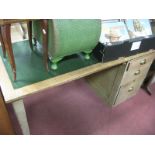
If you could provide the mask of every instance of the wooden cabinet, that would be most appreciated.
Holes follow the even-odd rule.
[[[147,51],[144,55],[139,57],[133,58],[126,63],[120,65],[104,71],[99,72],[86,78],[87,81],[92,88],[98,96],[100,96],[104,101],[113,106],[117,105],[130,98],[135,95],[141,86],[153,61],[155,57],[155,53],[148,54]]]

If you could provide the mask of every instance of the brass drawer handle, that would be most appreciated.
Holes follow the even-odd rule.
[[[139,75],[140,74],[140,70],[138,70],[133,74],[135,75]]]
[[[140,64],[141,65],[147,64],[146,63],[146,59],[145,59],[141,61]]]
[[[128,90],[128,92],[132,92],[134,89],[134,87],[130,87]]]

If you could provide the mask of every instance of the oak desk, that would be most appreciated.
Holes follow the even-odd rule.
[[[23,88],[14,89],[10,80],[7,72],[4,65],[2,60],[0,56],[0,75],[4,75],[0,77],[0,86],[2,91],[3,97],[4,95],[4,100],[6,104],[11,103],[12,103],[18,120],[22,130],[23,134],[30,134],[29,127],[27,120],[26,114],[23,101],[23,98],[29,95],[40,92],[44,90],[52,88],[81,78],[85,77],[103,70],[105,70],[114,66],[116,66],[125,63],[134,58],[136,58],[140,56],[146,55],[146,53],[141,53],[136,55],[124,58],[117,59],[117,60],[104,63],[99,63],[86,67],[70,72],[42,81],[26,86],[22,87]],[[151,50],[147,52],[147,54],[154,53],[154,50]]]

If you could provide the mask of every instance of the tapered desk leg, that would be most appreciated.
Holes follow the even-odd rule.
[[[4,99],[0,88],[0,135],[11,135],[15,134],[10,120],[9,115],[6,108]]]
[[[11,30],[11,25],[9,24],[5,25],[4,24],[1,28],[2,35],[6,51],[8,55],[9,59],[12,69],[14,77],[14,80],[16,80],[16,67],[13,53],[11,39],[11,34],[10,30],[11,32],[10,28]]]
[[[13,102],[13,107],[18,121],[22,130],[22,133],[25,135],[29,135],[30,133],[29,127],[28,123],[25,109],[24,105],[23,100],[18,100],[20,101]]]
[[[6,58],[6,51],[3,39],[2,35],[1,26],[0,27],[0,40],[2,48],[3,53],[3,57]]]

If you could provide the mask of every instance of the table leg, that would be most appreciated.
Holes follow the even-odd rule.
[[[25,109],[24,105],[23,100],[18,100],[20,101],[13,102],[13,107],[18,121],[22,130],[22,133],[25,135],[30,135],[30,132],[28,123]]]
[[[3,39],[1,29],[1,25],[0,27],[0,40],[2,48],[3,53],[3,57],[6,58],[6,51]]]
[[[14,80],[16,80],[16,67],[13,53],[11,39],[11,31],[10,33],[11,29],[11,25],[9,23],[8,25],[4,25],[1,27],[2,33],[2,35],[6,51],[8,55],[9,60],[11,65],[14,76]]]
[[[4,99],[0,88],[0,135],[11,135],[15,134],[10,120],[9,115],[6,108]]]

